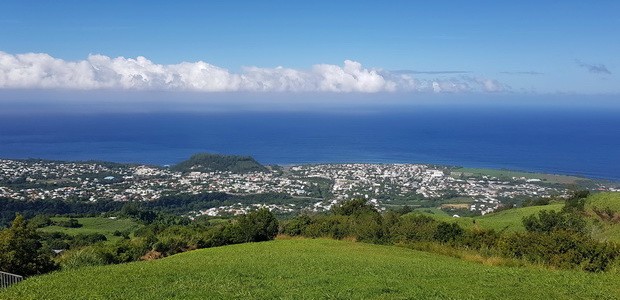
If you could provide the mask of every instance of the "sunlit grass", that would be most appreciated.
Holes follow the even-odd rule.
[[[576,271],[557,271],[540,268],[493,266],[492,260],[484,264],[392,246],[381,246],[354,242],[319,239],[289,239],[269,242],[235,245],[194,251],[173,256],[160,260],[99,267],[90,267],[31,278],[0,293],[0,299],[204,299],[261,298],[312,299],[316,298],[347,299],[397,298],[424,299],[568,299],[620,298],[620,276],[616,274],[594,274]]]

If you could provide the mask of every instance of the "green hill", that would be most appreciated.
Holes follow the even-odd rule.
[[[0,293],[0,299],[183,299],[277,298],[298,299],[330,298],[341,299],[403,298],[418,299],[620,299],[620,275],[614,273],[596,274],[574,271],[557,271],[537,268],[489,266],[448,257],[391,246],[382,246],[353,242],[317,239],[294,239],[236,245],[192,251],[159,260],[98,267],[89,267],[30,278]]]
[[[180,163],[172,167],[171,170],[181,172],[202,172],[225,171],[229,171],[235,173],[243,173],[267,171],[267,168],[260,164],[253,158],[249,156],[223,155],[206,153],[200,153],[192,156],[187,160]]]

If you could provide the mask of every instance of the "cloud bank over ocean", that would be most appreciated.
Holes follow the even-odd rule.
[[[109,89],[122,90],[160,90],[206,92],[334,92],[338,93],[419,92],[451,93],[466,92],[501,92],[510,88],[496,80],[467,73],[463,74],[451,73],[444,74],[438,73],[433,78],[417,77],[415,73],[399,72],[364,67],[361,63],[350,60],[344,61],[343,65],[319,64],[312,66],[308,71],[281,67],[270,68],[254,67],[245,67],[238,73],[201,61],[165,65],[156,63],[144,57],[131,58],[119,57],[113,58],[103,55],[89,55],[86,60],[68,61],[42,53],[11,54],[0,51],[0,89],[60,89],[93,90]]]

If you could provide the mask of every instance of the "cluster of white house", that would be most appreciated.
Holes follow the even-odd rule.
[[[294,205],[267,205],[269,209],[284,212],[298,209],[325,210],[342,200],[363,197],[381,209],[385,207],[384,201],[395,198],[442,199],[453,197],[466,197],[474,201],[468,209],[484,213],[491,212],[499,206],[502,199],[520,197],[546,197],[566,195],[567,189],[558,185],[550,185],[533,178],[513,178],[509,180],[488,176],[467,177],[457,176],[447,167],[419,164],[323,164],[291,166],[282,171],[270,171],[239,174],[228,172],[191,172],[187,173],[173,172],[167,168],[141,165],[125,165],[89,162],[82,163],[42,161],[0,160],[0,197],[24,200],[85,198],[91,201],[105,200],[126,201],[130,200],[145,201],[155,200],[165,195],[180,193],[224,192],[234,194],[280,193],[298,197],[311,198],[325,196],[310,192],[319,186],[318,179],[328,182],[329,198],[315,201],[307,207],[298,207]],[[264,204],[225,206],[194,212],[194,215],[240,214]],[[614,191],[618,188],[607,188]]]

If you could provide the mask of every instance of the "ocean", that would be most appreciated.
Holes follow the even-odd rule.
[[[363,112],[258,112],[92,113],[88,114],[66,113],[3,115],[0,119],[0,158],[37,158],[67,160],[99,160],[163,165],[176,163],[198,152],[251,155],[264,164],[335,163],[354,162],[379,163],[423,163],[566,174],[620,181],[620,118],[617,110],[572,108],[558,109],[551,106],[537,109],[507,107],[501,108],[427,106],[413,108]]]

